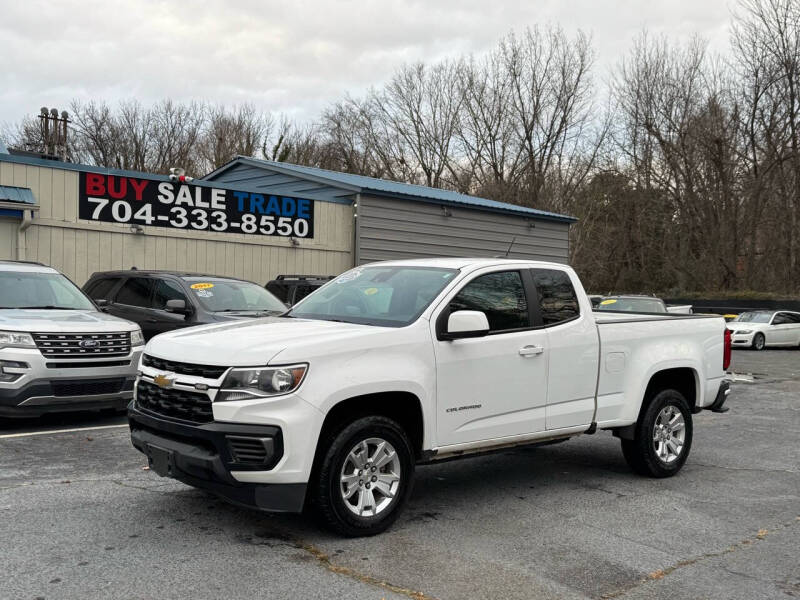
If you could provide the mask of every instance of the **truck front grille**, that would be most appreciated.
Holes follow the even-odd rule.
[[[193,364],[166,360],[155,357],[145,354],[142,358],[142,365],[156,369],[173,373],[194,376],[202,377],[210,379],[218,379],[229,368],[227,367]]]
[[[198,423],[208,423],[213,421],[213,413],[210,399],[206,394],[191,392],[173,388],[163,388],[140,379],[135,396],[137,407],[146,411],[171,418]]]
[[[32,334],[37,347],[46,358],[60,358],[64,359],[121,356],[126,356],[131,352],[130,332],[114,332],[112,333],[71,333],[67,334],[55,333],[36,333]]]
[[[115,378],[113,379],[81,380],[71,380],[51,381],[51,387],[54,396],[59,397],[94,395],[109,394],[119,393],[122,389],[125,382],[125,378]]]

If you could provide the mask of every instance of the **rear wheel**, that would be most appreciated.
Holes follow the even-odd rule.
[[[650,401],[636,425],[634,439],[622,439],[623,454],[630,467],[639,474],[654,477],[669,477],[678,472],[686,461],[691,448],[693,429],[692,415],[687,402],[680,392],[669,389],[660,391]]]
[[[758,333],[753,337],[752,348],[758,351],[764,350],[765,346],[765,337],[763,333]]]
[[[340,534],[353,537],[372,535],[382,532],[395,521],[406,502],[411,490],[414,472],[413,454],[408,437],[400,425],[390,419],[380,416],[367,416],[348,424],[332,437],[319,466],[313,488],[314,505],[324,524]]]

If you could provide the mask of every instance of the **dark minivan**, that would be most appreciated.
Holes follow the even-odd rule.
[[[124,271],[95,272],[83,287],[83,291],[92,298],[103,311],[139,324],[147,341],[158,334],[178,328],[237,319],[279,315],[287,310],[286,305],[264,288],[252,282],[233,278],[169,271],[149,271],[132,269]]]

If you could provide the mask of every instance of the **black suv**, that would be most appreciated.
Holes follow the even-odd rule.
[[[282,314],[287,308],[285,304],[261,286],[251,282],[233,278],[169,271],[149,271],[132,269],[124,271],[95,272],[82,288],[103,311],[139,324],[147,341],[158,334],[178,328],[229,320]]]
[[[265,285],[265,288],[288,305],[292,306],[317,289],[332,280],[335,276],[305,275],[299,275],[291,274],[289,275],[279,275]]]

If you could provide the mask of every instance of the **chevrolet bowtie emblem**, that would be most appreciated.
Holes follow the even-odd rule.
[[[153,380],[154,384],[162,388],[166,388],[171,387],[174,382],[174,380],[162,374],[154,376]]]

